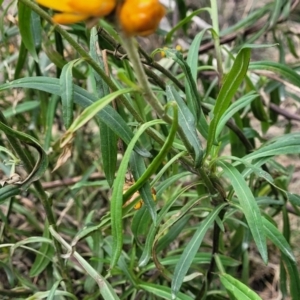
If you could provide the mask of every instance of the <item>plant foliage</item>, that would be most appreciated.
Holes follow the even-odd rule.
[[[111,19],[98,20],[95,26],[79,23],[64,27],[51,23],[50,12],[29,0],[1,1],[0,52],[0,165],[2,176],[0,191],[0,271],[0,298],[7,299],[240,299],[277,299],[280,292],[282,299],[299,299],[300,290],[298,237],[299,231],[293,224],[299,222],[300,189],[290,185],[299,167],[300,135],[298,131],[300,118],[292,108],[299,105],[300,78],[297,28],[299,24],[298,0],[273,0],[256,7],[243,6],[243,13],[224,16],[221,12],[230,10],[230,1],[194,1],[171,0],[164,26],[156,32],[157,39],[128,37],[118,30]],[[269,285],[277,287],[270,292]]]

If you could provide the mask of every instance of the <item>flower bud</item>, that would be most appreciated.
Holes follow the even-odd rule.
[[[127,36],[133,36],[137,35],[142,36],[146,36],[151,34],[155,32],[163,16],[165,15],[166,11],[163,5],[157,0],[126,0],[119,9],[118,14],[119,22],[122,29]]]

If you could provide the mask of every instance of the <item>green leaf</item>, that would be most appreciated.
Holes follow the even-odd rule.
[[[43,272],[50,262],[54,255],[54,250],[53,245],[52,245],[48,243],[43,243],[39,250],[40,253],[38,253],[31,267],[29,275],[32,277],[38,276],[41,272]],[[50,236],[47,222],[46,222],[44,230],[43,237],[50,239]]]
[[[218,164],[223,170],[225,175],[230,181],[239,201],[251,232],[255,242],[264,262],[267,263],[268,259],[268,255],[263,223],[259,208],[255,199],[248,185],[241,174],[237,170],[237,169],[228,163],[223,162],[219,161]]]
[[[292,262],[297,263],[296,259],[290,246],[283,235],[282,234],[274,225],[265,218],[263,217],[264,230],[266,234],[267,238],[269,238],[273,243],[273,244],[277,246],[284,255],[292,261]]]
[[[97,49],[98,41],[98,35],[96,27],[93,27],[90,34],[90,50],[89,52],[91,56],[99,65],[103,69],[104,69],[104,65],[102,57],[100,53],[99,49]],[[110,91],[108,86],[101,77],[95,70],[91,68],[91,70],[96,82],[96,91],[99,98],[101,98],[109,94]]]
[[[55,295],[58,290],[60,284],[62,280],[60,279],[61,280],[57,280],[53,285],[50,291],[49,292],[47,299],[48,300],[53,300],[55,299]],[[76,297],[73,298],[76,299]]]
[[[158,216],[156,224],[152,223],[148,231],[148,233],[146,241],[144,247],[143,252],[139,260],[139,266],[142,267],[146,266],[151,256],[151,251],[154,244],[154,241],[156,233],[159,227],[158,227],[160,223],[161,223],[172,206],[178,199],[189,187],[185,187],[180,189],[178,193],[177,193],[169,199],[161,209],[158,214]],[[162,186],[160,189],[160,195],[162,191],[162,190],[168,187],[171,181],[165,180],[168,182]],[[178,174],[180,175],[177,179],[177,180],[181,177],[182,179],[183,175],[182,174]],[[157,195],[158,197],[159,193],[158,191]]]
[[[260,95],[256,95],[258,96],[251,102],[251,109],[255,117],[260,121],[264,122],[268,122],[269,120],[268,116],[265,110],[262,99]],[[257,92],[256,88],[249,77],[247,75],[246,77],[246,91],[250,92],[251,91]]]
[[[155,221],[157,217],[156,208],[156,206],[153,197],[150,184],[148,180],[146,180],[143,185],[139,188],[139,192],[147,208],[147,213],[149,213],[153,221]],[[130,164],[133,176],[134,176],[135,181],[138,181],[141,177],[146,171],[147,170],[143,158],[135,152],[132,152],[130,159]]]
[[[214,107],[213,114],[213,118],[210,124],[209,129],[208,141],[207,142],[206,157],[210,154],[212,146],[215,143],[217,126],[221,118],[227,109],[233,97],[243,80],[247,72],[250,59],[251,52],[251,48],[242,48],[239,52],[230,71],[227,75],[223,84],[221,88]]]
[[[178,105],[179,112],[178,118],[179,126],[181,130],[182,134],[182,138],[184,138],[185,146],[186,144],[188,150],[192,149],[195,161],[195,165],[198,166],[200,163],[203,156],[203,152],[202,148],[201,143],[197,134],[195,118],[178,93],[173,86],[167,86],[166,89],[167,99],[169,102],[175,100]]]
[[[184,59],[182,54],[179,52],[175,50],[165,49],[164,51],[167,57],[171,58],[172,59],[179,64],[183,71],[185,75],[186,79],[186,81],[189,87],[186,97],[187,105],[194,117],[197,123],[200,115],[203,114],[201,107],[201,99],[199,93],[197,89],[196,81],[193,78],[190,67]]]
[[[172,288],[172,299],[175,299],[178,292],[181,286],[185,276],[193,261],[195,256],[198,251],[204,237],[210,227],[214,221],[217,217],[220,211],[224,208],[226,204],[222,204],[215,208],[205,219],[200,225],[195,233],[192,238],[186,246],[175,268],[171,286]]]
[[[266,14],[269,14],[271,9],[272,9],[273,3],[273,2],[268,3],[270,4],[265,5],[258,9],[251,11],[250,12],[247,16],[243,16],[240,21],[235,22],[234,25],[226,28],[221,31],[221,36],[227,35],[231,33],[236,32],[242,31],[241,29],[245,28],[250,27]]]
[[[117,263],[121,253],[123,244],[123,230],[122,217],[123,195],[123,188],[129,160],[135,144],[143,132],[148,128],[155,125],[159,124],[163,124],[164,122],[160,120],[153,120],[142,125],[138,130],[129,144],[124,155],[120,165],[118,171],[114,184],[114,187],[111,198],[111,206],[110,210],[111,214],[111,224],[113,240],[113,250],[110,265],[112,269]]]
[[[142,289],[159,297],[163,299],[174,299],[172,297],[171,290],[169,287],[165,286],[148,283],[140,283],[139,286]],[[178,293],[176,298],[175,299],[180,300],[192,300],[193,298],[183,293]]]
[[[87,273],[89,275],[95,280],[99,288],[99,290],[104,300],[119,300],[119,298],[114,290],[104,277],[95,270],[78,252],[74,251],[70,245],[55,231],[52,225],[49,225],[49,230],[52,236],[67,249],[68,253],[73,256],[81,266]]]
[[[70,62],[65,65],[64,66],[61,73],[60,80],[61,99],[62,103],[63,121],[66,129],[68,129],[70,126],[73,120],[73,109],[74,89],[73,82],[72,71],[74,64],[78,62],[78,60],[75,60]]]
[[[40,105],[40,101],[36,100],[31,100],[33,101],[26,101],[17,105],[16,107],[12,107],[7,109],[3,111],[3,115],[7,118],[14,116],[21,113],[33,110],[39,107]]]
[[[55,50],[54,50],[50,47],[53,45],[46,45],[43,50],[44,50],[46,54],[49,58],[55,65],[58,69],[62,69],[68,62],[68,61],[64,59],[60,53]],[[74,67],[73,71],[73,75],[76,79],[80,79],[82,80],[86,79],[86,77],[80,70],[75,67]]]
[[[285,64],[269,61],[260,61],[256,62],[251,62],[249,65],[249,70],[256,70],[271,71],[281,76],[286,80],[298,87],[300,87],[300,75],[294,70]]]
[[[102,160],[103,168],[104,173],[107,180],[108,184],[112,187],[114,181],[117,164],[117,137],[115,133],[102,121],[99,122],[100,132],[100,144]]]
[[[270,27],[272,27],[277,24],[277,23],[282,11],[282,6],[285,1],[279,0],[274,0],[273,2],[271,14],[269,24]]]
[[[17,64],[16,63],[14,74],[14,79],[18,79],[20,76],[25,63],[27,58],[28,51],[25,46],[23,42],[22,41],[19,47],[19,52]]]
[[[149,179],[151,175],[153,175],[160,166],[160,165],[163,161],[165,157],[168,153],[171,148],[177,131],[178,125],[178,108],[175,102],[169,102],[167,106],[172,106],[173,110],[173,118],[172,125],[165,143],[164,144],[158,154],[152,161],[143,174],[136,182],[133,186],[130,187],[124,195],[124,201],[127,201],[131,195],[132,195]],[[154,222],[156,221],[153,218]]]
[[[50,291],[38,292],[35,293],[31,296],[25,299],[28,300],[34,300],[47,298],[48,299],[54,299],[53,297],[61,297],[65,298],[66,297],[70,298],[74,300],[78,300],[78,298],[74,295],[66,291],[58,290],[52,290],[56,287],[54,286]],[[49,298],[49,294],[51,297],[52,298]]]
[[[47,77],[30,77],[16,80],[2,85],[0,85],[0,91],[5,90],[11,88],[27,88],[41,90],[56,95],[60,95],[60,90],[59,79]],[[97,113],[97,117],[105,123],[127,144],[132,140],[133,134],[126,122],[122,118],[111,106],[105,106],[101,111]],[[88,107],[98,99],[93,95],[76,85],[74,87],[74,102],[84,108]],[[135,149],[139,154],[145,157],[151,157],[151,154],[147,150],[143,149],[137,145]]]
[[[291,193],[287,193],[289,201],[294,205],[296,206],[300,206],[300,196],[296,194]]]
[[[21,192],[20,187],[13,185],[7,185],[1,188],[0,189],[0,204],[1,204],[7,200],[12,197],[20,194]]]
[[[86,108],[74,121],[70,126],[68,130],[68,132],[72,133],[75,132],[89,121],[101,110],[108,104],[112,101],[119,96],[123,94],[129,93],[135,91],[131,88],[126,88],[117,91],[105,96],[102,98],[98,100]]]
[[[219,276],[222,283],[228,292],[233,295],[236,299],[251,300],[262,300],[256,293],[247,286],[241,282],[230,275],[228,274],[220,274]]]
[[[204,35],[209,28],[205,28],[196,35],[193,40],[189,48],[189,50],[187,56],[186,62],[188,65],[191,71],[191,75],[194,82],[197,82],[198,67],[199,57],[199,49]],[[186,82],[185,88],[186,87],[187,88],[188,83]]]
[[[112,186],[114,181],[116,171],[117,163],[117,137],[114,131],[103,121],[99,121],[100,133],[100,145],[102,158],[103,168],[106,178],[110,186]],[[90,34],[90,50],[89,52],[92,58],[104,69],[104,65],[103,60],[101,56],[100,49],[97,48],[98,42],[98,36],[96,27],[93,27]],[[110,92],[109,88],[102,78],[95,70],[91,68],[92,75],[95,80],[95,92],[98,96],[100,98],[107,96]]]
[[[186,215],[181,218],[182,219],[177,220],[171,230],[167,231],[167,233],[158,241],[156,251],[159,252],[171,245],[172,242],[175,241],[175,240],[182,231],[191,217],[190,215]]]
[[[219,136],[222,130],[225,126],[227,121],[232,117],[239,111],[250,104],[257,96],[257,94],[255,94],[252,92],[242,96],[241,98],[231,104],[221,117],[216,129],[216,135],[215,133],[216,138]]]
[[[139,241],[139,237],[142,236],[147,236],[151,222],[151,217],[148,211],[146,206],[142,206],[134,215],[132,220],[131,229],[134,236],[137,241],[138,243]]]
[[[32,56],[36,62],[38,62],[38,58],[36,50],[36,47],[32,30],[31,25],[31,12],[32,14],[31,8],[30,8],[25,4],[21,1],[19,1],[18,4],[18,16],[19,28],[22,39],[22,41],[28,51]]]
[[[22,186],[22,189],[27,189],[31,183],[37,180],[43,175],[47,168],[48,164],[48,158],[47,154],[42,147],[35,138],[31,137],[31,136],[13,129],[5,125],[4,123],[0,122],[0,130],[2,130],[5,134],[13,137],[28,145],[29,145],[36,149],[39,155],[39,157],[34,167],[30,174],[27,175],[26,179],[16,184]]]
[[[187,7],[185,1],[186,0],[176,0],[178,12],[180,17],[180,20],[185,19],[187,15]],[[182,27],[185,33],[187,33],[188,25],[186,22]]]
[[[195,15],[197,15],[202,12],[206,11],[210,13],[210,8],[206,7],[208,8],[204,8],[198,9],[194,11],[188,16],[184,19],[177,23],[176,26],[173,27],[172,30],[170,30],[165,39],[166,40],[166,44],[169,44],[171,41],[173,34],[180,28],[185,24],[191,20]]]
[[[289,260],[291,259],[283,254],[282,253],[282,258],[283,262],[286,267],[289,277],[290,292],[292,300],[297,300],[299,299],[300,289],[300,280],[298,268],[298,264],[293,261]]]
[[[201,252],[202,253],[197,253],[194,258],[192,263],[196,266],[200,264],[210,264],[212,257],[213,256],[209,253],[205,253]],[[223,266],[233,267],[237,267],[241,265],[241,262],[230,257],[224,255],[220,255],[219,257],[221,262]],[[177,264],[181,256],[177,255],[173,255],[161,259],[160,262],[163,266],[170,266],[172,267]],[[143,272],[146,272],[150,270],[156,269],[156,267],[154,263],[149,263],[144,269],[143,267]]]
[[[259,158],[287,154],[296,154],[300,153],[300,133],[296,131],[296,133],[285,134],[284,136],[276,137],[270,140],[259,148],[259,149],[249,154],[244,157],[245,160],[253,160]]]

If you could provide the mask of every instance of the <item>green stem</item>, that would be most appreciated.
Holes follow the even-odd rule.
[[[172,123],[172,119],[168,115],[164,113],[164,109],[163,107],[153,92],[148,81],[147,77],[140,59],[137,49],[134,44],[134,39],[130,37],[121,37],[123,43],[123,47],[124,47],[126,51],[130,61],[131,62],[138,81],[141,87],[143,92],[146,100],[149,104],[155,111],[161,119],[170,124]],[[185,134],[180,126],[178,126],[178,132],[182,139],[189,153],[193,151],[190,145],[186,140]]]
[[[153,175],[160,165],[172,146],[177,131],[178,125],[178,110],[177,105],[175,102],[171,104],[173,108],[173,122],[170,131],[169,135],[167,138],[165,143],[158,154],[153,160],[147,168],[147,169],[136,182],[134,185],[129,188],[123,196],[123,201],[125,202],[138,190],[145,184],[146,180],[147,180]]]
[[[210,0],[211,4],[211,12],[212,26],[215,33],[213,33],[214,44],[216,53],[217,65],[220,80],[220,84],[223,76],[222,58],[220,45],[219,30],[218,11],[218,7],[217,0]]]
[[[130,61],[131,62],[136,75],[136,77],[144,93],[145,97],[146,100],[155,111],[161,118],[169,123],[170,123],[170,119],[165,116],[163,107],[153,92],[150,86],[146,75],[144,70],[140,59],[138,53],[137,48],[134,43],[134,39],[131,37],[126,37],[122,36],[123,47],[124,47],[126,51]]]
[[[152,57],[150,56],[139,46],[138,51],[144,58],[145,59],[141,61],[143,65],[144,64],[149,66],[159,71],[168,78],[180,89],[184,91],[184,86],[170,71],[166,69],[158,63],[154,61]],[[122,59],[126,53],[122,46],[111,36],[103,29],[98,33],[105,39],[105,40],[115,48],[115,51],[113,51],[107,50],[107,52],[115,56],[116,57],[118,57],[116,53],[117,52],[122,55]],[[148,73],[152,72],[152,77],[157,77],[157,75],[153,73],[149,68],[144,67],[145,72]],[[161,83],[160,86],[162,87]]]
[[[200,300],[204,298],[207,290],[208,290],[211,283],[213,279],[215,272],[214,272],[216,264],[215,259],[215,254],[219,254],[219,244],[220,240],[221,230],[219,226],[215,220],[214,224],[213,237],[213,242],[212,255],[209,268],[206,274],[206,278],[203,281],[202,286],[197,296],[196,295],[196,300]],[[227,209],[222,209],[218,216],[222,222]]]

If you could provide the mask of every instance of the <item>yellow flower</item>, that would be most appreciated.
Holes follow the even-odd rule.
[[[145,36],[153,33],[157,28],[163,16],[165,15],[166,11],[163,5],[159,3],[159,0],[125,0],[124,4],[119,8],[118,13],[118,17],[120,25],[123,30],[127,36],[132,36],[136,35]]]
[[[56,13],[53,17],[53,21],[57,23],[64,24],[70,24],[86,20],[92,17],[102,17],[106,16],[112,12],[116,6],[117,0],[88,0],[84,1],[80,0],[36,0],[37,3],[41,5],[53,9],[62,13]]]

